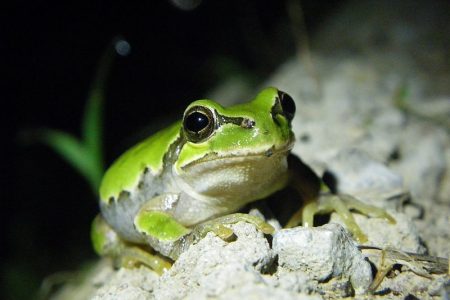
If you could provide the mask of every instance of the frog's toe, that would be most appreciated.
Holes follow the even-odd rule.
[[[363,233],[361,229],[354,219],[353,214],[349,211],[354,207],[347,203],[346,199],[342,199],[340,195],[329,194],[325,194],[320,197],[317,209],[316,214],[321,214],[335,212],[337,213],[345,225],[347,229],[351,232],[353,236],[359,243],[363,243],[367,241],[367,236]],[[355,201],[359,202],[358,200],[354,199]]]
[[[367,216],[377,218],[381,218],[385,220],[391,224],[396,224],[396,221],[385,209],[364,203],[352,196],[347,194],[340,194],[339,196],[345,203],[348,208],[355,210]]]
[[[364,203],[357,199],[349,195],[343,194],[322,194],[316,202],[312,200],[303,205],[303,207],[293,215],[285,227],[289,228],[296,226],[301,223],[305,227],[313,227],[314,215],[327,214],[334,212],[338,214],[348,230],[352,233],[354,237],[358,242],[362,243],[367,241],[367,236],[362,231],[356,222],[350,210],[353,210],[370,217],[382,218],[392,224],[396,223],[395,219],[388,213],[384,209]]]
[[[233,231],[229,228],[223,225],[223,223],[218,222],[216,222],[216,219],[209,221],[202,223],[194,227],[192,234],[201,238],[205,237],[207,233],[211,232],[213,233],[222,239],[225,240],[229,239],[233,234]]]
[[[200,224],[195,227],[194,230],[198,236],[203,237],[209,232],[212,232],[224,240],[228,239],[234,234],[232,230],[224,225],[235,224],[239,222],[244,222],[249,223],[254,225],[261,231],[266,234],[271,234],[276,230],[272,226],[260,218],[255,216],[250,215],[241,213],[235,213],[228,215],[222,216],[217,218]]]
[[[353,216],[350,210],[354,210],[369,217],[383,218],[388,222],[392,224],[396,223],[395,219],[383,209],[375,206],[364,203],[350,195],[344,194],[335,195],[331,194],[326,194],[321,196],[316,213],[326,213],[334,211],[340,216],[347,228],[354,236],[358,242],[362,243],[367,241],[367,237],[361,230],[355,221]]]
[[[129,268],[133,268],[137,265],[143,265],[151,269],[160,275],[165,271],[170,269],[172,265],[169,260],[162,257],[156,254],[152,254],[136,246],[128,246],[123,249],[118,258],[119,263],[121,267]]]
[[[261,231],[265,234],[270,234],[274,233],[275,230],[273,226],[269,224],[259,217],[247,214],[239,213],[235,213],[233,214],[227,215],[214,219],[224,224],[235,224],[239,222],[244,222],[249,223],[254,225]]]

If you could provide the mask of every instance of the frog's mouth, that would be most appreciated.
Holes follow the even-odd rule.
[[[209,153],[200,158],[185,165],[181,167],[182,171],[188,169],[192,167],[206,163],[211,163],[215,161],[232,161],[236,164],[236,161],[254,161],[268,159],[272,157],[287,157],[294,145],[294,141],[290,141],[282,146],[278,148],[274,145],[264,150],[260,151],[241,153],[238,151],[224,155],[215,152]]]

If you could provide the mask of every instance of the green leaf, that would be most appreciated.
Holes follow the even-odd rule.
[[[41,131],[39,139],[53,149],[66,160],[86,178],[93,189],[97,190],[100,181],[97,168],[93,162],[93,157],[88,152],[85,146],[73,136],[67,133],[57,130],[47,129]]]
[[[82,132],[83,138],[82,142],[86,148],[88,155],[92,156],[92,161],[101,174],[103,170],[103,152],[102,148],[103,122],[103,114],[104,92],[100,90],[92,90],[89,97],[86,107],[83,120]]]
[[[93,157],[94,157],[98,168],[103,169],[102,145],[103,119],[103,107],[105,100],[105,88],[106,82],[114,56],[114,41],[113,44],[108,46],[99,63],[99,65],[91,87],[86,106],[82,123],[82,129],[83,141]]]
[[[71,165],[82,174],[89,183],[93,191],[97,194],[104,171],[102,139],[103,131],[103,108],[105,100],[105,89],[107,78],[110,72],[110,68],[115,57],[116,53],[120,55],[127,55],[130,49],[128,43],[124,40],[120,38],[115,38],[112,42],[105,50],[99,62],[98,68],[91,87],[84,112],[82,123],[82,138],[78,139],[73,135],[58,130],[48,129],[36,131],[23,132],[21,137],[23,141],[37,140],[46,144],[60,155]]]

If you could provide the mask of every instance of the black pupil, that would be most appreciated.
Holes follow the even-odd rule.
[[[194,112],[187,116],[187,117],[185,121],[185,128],[190,131],[198,133],[199,132],[203,129],[207,127],[209,123],[209,121],[208,117],[204,114],[200,112]]]
[[[279,96],[282,107],[284,112],[290,120],[291,119],[292,119],[295,113],[295,111],[296,109],[294,100],[288,94],[283,92],[279,92]]]

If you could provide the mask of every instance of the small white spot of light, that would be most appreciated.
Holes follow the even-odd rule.
[[[121,56],[128,56],[131,50],[131,46],[126,40],[122,39],[119,39],[115,42],[114,46],[116,53]]]

